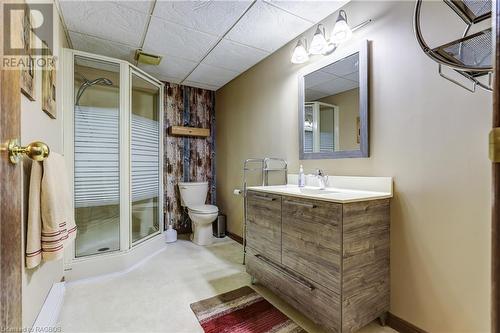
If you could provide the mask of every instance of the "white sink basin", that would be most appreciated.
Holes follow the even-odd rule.
[[[325,189],[307,188],[299,188],[300,193],[306,194],[317,195],[325,195],[335,193],[340,193],[340,191],[337,191],[329,189]]]
[[[260,186],[248,187],[248,190],[297,197],[342,203],[381,199],[392,197],[392,187],[388,187],[389,192],[375,191],[371,190],[349,189],[332,187],[328,187],[324,189],[312,186],[298,187],[297,185],[287,184],[289,185],[267,186]]]

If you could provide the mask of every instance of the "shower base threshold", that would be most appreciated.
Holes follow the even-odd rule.
[[[104,275],[113,274],[119,274],[127,272],[137,265],[165,249],[166,245],[164,238],[161,233],[137,245],[126,251],[118,251],[91,256],[73,259],[70,263],[65,263],[64,274],[66,281],[74,281],[92,278],[99,278]]]

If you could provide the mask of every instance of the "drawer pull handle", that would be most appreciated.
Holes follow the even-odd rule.
[[[292,201],[287,200],[285,203],[292,205],[298,206],[306,208],[312,208],[310,209],[316,208],[316,205]]]
[[[266,201],[274,201],[277,199],[273,198],[264,196],[257,195],[254,195],[254,199],[255,198]]]
[[[278,270],[283,274],[298,284],[307,289],[311,291],[315,288],[313,286],[298,278],[292,274],[282,268],[270,260],[263,256],[259,254],[256,254],[255,257],[269,265]]]

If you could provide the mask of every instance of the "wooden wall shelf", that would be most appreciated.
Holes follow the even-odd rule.
[[[206,137],[210,136],[210,129],[206,128],[199,128],[180,126],[171,126],[169,129],[169,134],[175,136],[183,136],[202,137]]]

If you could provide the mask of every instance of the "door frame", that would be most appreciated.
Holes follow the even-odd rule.
[[[500,333],[500,163],[492,161],[492,212],[491,235],[492,233],[491,254],[491,329],[492,333]],[[500,128],[500,35],[500,1],[492,1],[492,10],[493,14],[492,21],[495,33],[493,43],[495,50],[494,62],[493,97],[492,128]]]
[[[23,269],[22,228],[22,213],[21,170],[22,163],[13,164],[9,161],[7,145],[10,139],[20,139],[21,132],[20,127],[21,116],[20,109],[21,98],[20,81],[20,70],[6,70],[0,67],[0,330],[7,329],[20,329],[22,325],[22,273]],[[15,34],[20,35],[21,25],[18,21],[18,24],[14,24]],[[3,43],[3,24],[0,28],[0,48]],[[3,18],[4,2],[0,1],[0,17]]]

